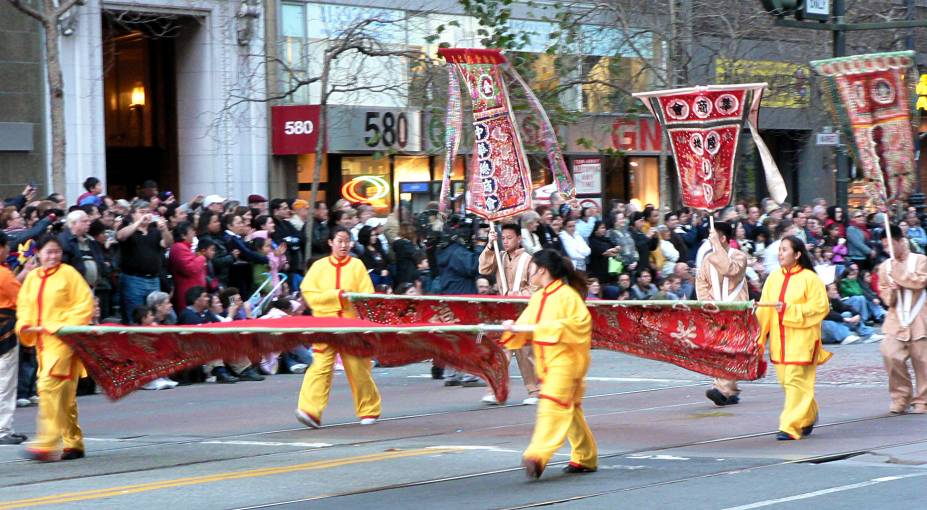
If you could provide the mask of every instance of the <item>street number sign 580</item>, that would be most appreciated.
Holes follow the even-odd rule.
[[[365,142],[367,146],[372,147],[379,145],[389,148],[395,146],[403,150],[407,145],[408,141],[408,121],[404,112],[401,112],[395,115],[391,112],[385,112],[380,119],[380,112],[366,112],[365,130],[367,134],[365,137]]]
[[[311,134],[314,130],[314,123],[310,120],[303,121],[286,121],[284,124],[284,133],[287,135],[296,135]]]

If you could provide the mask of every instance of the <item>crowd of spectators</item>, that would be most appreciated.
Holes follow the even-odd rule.
[[[244,202],[216,195],[197,195],[186,203],[147,180],[131,201],[104,196],[100,180],[88,177],[84,193],[71,202],[57,192],[40,199],[32,187],[5,201],[0,220],[12,251],[7,263],[16,270],[31,267],[31,240],[49,229],[59,233],[65,260],[82,274],[98,299],[100,321],[133,324],[193,324],[308,313],[297,289],[309,264],[329,254],[328,234],[336,225],[349,229],[356,242],[351,253],[365,263],[377,292],[407,294],[494,294],[500,291],[494,275],[479,274],[479,257],[489,238],[488,225],[465,215],[438,216],[434,202],[416,215],[402,207],[380,216],[372,206],[339,200],[332,205],[251,194]],[[705,213],[683,209],[662,213],[652,206],[641,207],[613,199],[605,210],[561,201],[556,198],[512,220],[521,247],[530,255],[545,247],[558,250],[588,276],[589,298],[623,300],[694,300],[694,276],[708,236],[709,220]],[[784,208],[767,199],[756,205],[744,201],[715,215],[716,220],[731,223],[734,235],[729,244],[748,256],[747,278],[750,297],[758,298],[766,275],[777,269],[778,240],[793,234],[806,241],[828,286],[833,311],[824,325],[825,342],[849,342],[879,338],[872,327],[883,319],[886,310],[877,293],[876,264],[886,257],[877,238],[885,219],[861,210],[846,211],[819,198],[809,205]],[[219,360],[197,369],[152,382],[149,390],[208,380],[224,383],[259,380],[279,372],[301,373],[312,362],[309,349],[299,349],[258,360],[237,359]],[[924,253],[927,238],[919,212],[910,207],[894,219],[906,234],[913,252]],[[34,354],[23,348],[17,404],[35,403]]]

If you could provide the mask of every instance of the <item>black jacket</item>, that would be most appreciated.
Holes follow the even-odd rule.
[[[79,248],[79,240],[68,230],[66,230],[58,236],[59,241],[62,245],[62,262],[70,265],[76,269],[86,280],[86,269],[84,261]],[[88,237],[87,240],[91,254],[97,266],[98,277],[102,278],[104,274],[104,259],[102,249],[95,240]],[[97,282],[89,282],[92,286]]]
[[[479,264],[478,255],[458,242],[452,242],[446,247],[437,252],[437,271],[441,284],[441,294],[477,294],[475,281],[479,276],[478,268]]]
[[[304,232],[298,229],[289,221],[281,220],[274,218],[275,227],[275,231],[271,238],[275,243],[287,242],[287,258],[291,272],[299,272],[305,267],[303,257],[305,241],[305,236]]]
[[[601,284],[605,284],[609,282],[608,265],[609,261],[609,257],[603,255],[604,252],[617,246],[606,236],[599,237],[594,234],[589,237],[588,242],[591,252],[586,272],[598,279]]]

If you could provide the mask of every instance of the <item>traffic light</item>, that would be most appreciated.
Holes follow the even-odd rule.
[[[803,0],[761,0],[762,5],[766,11],[777,16],[782,17],[788,15],[794,15],[800,8]]]

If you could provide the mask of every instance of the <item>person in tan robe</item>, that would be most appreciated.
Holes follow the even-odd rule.
[[[501,293],[506,296],[530,296],[536,289],[530,284],[528,267],[532,258],[522,247],[520,230],[516,224],[507,224],[502,226],[502,243],[503,253],[501,253],[502,269],[500,274],[495,251],[497,248],[495,231],[491,229],[487,245],[479,257],[479,273],[483,275],[497,274],[497,284]],[[535,371],[535,365],[531,345],[505,351],[508,359],[514,354],[528,394],[523,404],[537,405],[540,389]],[[483,402],[489,404],[498,404],[493,393],[483,396]]]
[[[714,230],[709,234],[710,251],[702,260],[696,275],[696,298],[701,301],[743,301],[749,299],[745,274],[748,261],[744,253],[728,246],[733,234],[733,230],[730,224],[723,222],[714,222]],[[740,391],[736,380],[714,378],[712,389],[706,390],[706,397],[719,406],[738,404]]]
[[[908,241],[897,226],[891,225],[891,233],[894,258],[884,261],[879,268],[879,295],[889,307],[882,328],[885,337],[880,348],[888,375],[889,392],[891,399],[890,412],[894,414],[907,413],[910,406],[912,414],[927,414],[927,307],[925,303],[927,299],[927,256],[911,253],[908,247]],[[912,389],[912,382],[907,365],[909,359],[914,370],[916,387]],[[882,245],[888,253],[889,242],[883,233]]]

